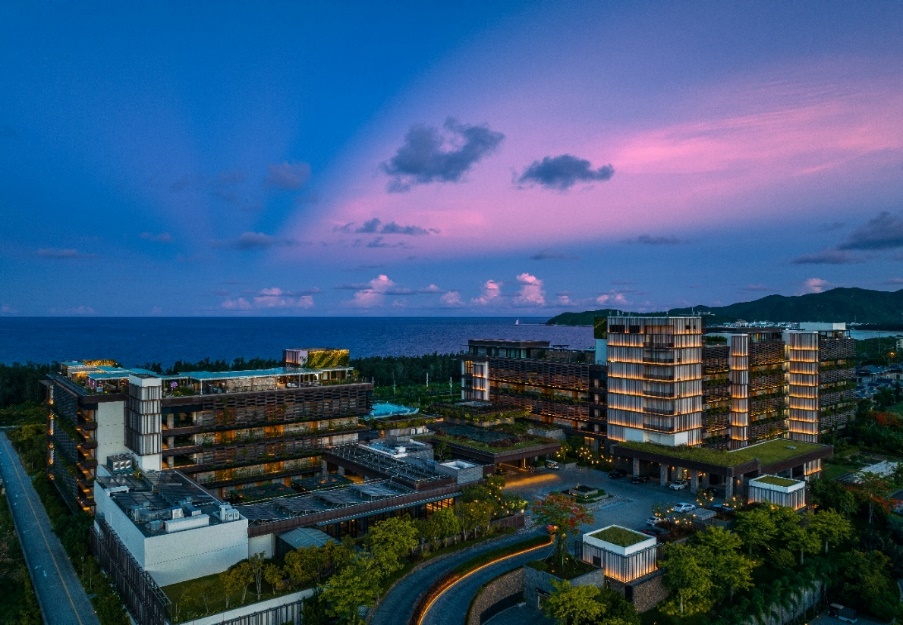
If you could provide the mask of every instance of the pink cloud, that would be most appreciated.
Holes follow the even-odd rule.
[[[397,284],[384,274],[380,274],[375,278],[369,281],[365,287],[355,292],[353,298],[349,303],[354,306],[358,307],[367,308],[382,305],[385,300],[386,293],[393,289]]]
[[[461,298],[459,291],[450,291],[440,296],[440,302],[445,306],[454,307],[463,306],[464,304]]]
[[[525,272],[516,277],[517,282],[521,285],[518,296],[514,300],[516,304],[543,306],[545,305],[545,298],[543,288],[543,281],[535,276]]]
[[[489,279],[482,285],[482,294],[478,297],[472,300],[473,303],[481,305],[486,305],[495,300],[500,296],[503,283],[495,280]]]
[[[803,293],[821,293],[831,284],[826,280],[814,277],[812,278],[808,278],[803,284]]]

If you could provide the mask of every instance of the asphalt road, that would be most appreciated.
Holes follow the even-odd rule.
[[[467,608],[481,587],[499,575],[518,568],[530,561],[544,559],[552,553],[555,547],[545,547],[500,562],[486,567],[458,582],[437,599],[429,609],[424,616],[423,625],[464,625],[467,614]]]
[[[0,432],[0,469],[19,538],[43,615],[44,622],[53,625],[100,625],[93,608],[77,577],[64,549],[51,528],[49,519],[18,456],[4,433]]]
[[[374,609],[370,621],[370,625],[399,625],[407,622],[421,593],[427,591],[448,571],[460,564],[476,556],[499,547],[522,541],[527,537],[541,534],[540,532],[508,535],[499,539],[482,542],[467,549],[429,562],[400,580],[387,594]],[[467,598],[463,608],[456,609],[464,612],[471,599]]]

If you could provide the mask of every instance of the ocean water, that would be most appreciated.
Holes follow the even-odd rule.
[[[353,357],[456,353],[464,350],[468,339],[548,340],[552,343],[587,349],[593,346],[592,327],[543,326],[544,318],[289,318],[46,318],[0,317],[0,363],[28,362],[45,363],[56,361],[109,358],[129,367],[156,361],[167,367],[177,360],[196,361],[205,358],[230,361],[236,358],[281,358],[283,348],[324,347],[347,348]]]

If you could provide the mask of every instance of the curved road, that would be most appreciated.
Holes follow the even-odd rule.
[[[422,625],[464,625],[467,615],[467,608],[480,589],[487,583],[499,575],[518,568],[531,561],[545,558],[554,551],[554,546],[548,546],[500,562],[486,567],[455,584],[436,600],[423,617]]]
[[[369,622],[370,625],[398,625],[406,623],[412,613],[420,595],[430,589],[443,575],[457,566],[481,554],[497,548],[519,542],[531,537],[546,534],[540,531],[533,531],[528,533],[514,534],[495,540],[483,542],[461,551],[428,562],[421,568],[413,571],[396,583],[374,609]],[[471,598],[467,598],[465,606],[469,604]],[[458,612],[467,610],[459,607]],[[536,557],[534,551],[530,560]]]
[[[99,621],[62,545],[52,531],[48,517],[17,454],[4,433],[0,432],[0,467],[15,525],[45,622],[54,625],[99,625]]]

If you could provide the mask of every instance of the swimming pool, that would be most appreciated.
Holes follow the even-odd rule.
[[[400,416],[413,415],[419,412],[419,408],[413,408],[386,402],[382,403],[374,404],[369,417],[379,419],[394,416]]]

